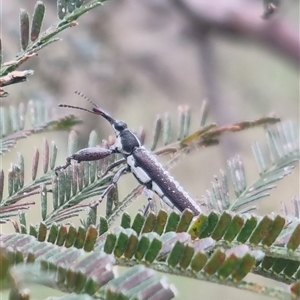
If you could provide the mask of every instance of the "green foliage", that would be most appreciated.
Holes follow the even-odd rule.
[[[27,163],[28,158],[19,153],[17,162],[12,164],[8,172],[0,169],[0,223],[13,222],[16,233],[0,234],[0,278],[1,288],[10,290],[9,299],[29,299],[28,291],[20,289],[18,281],[39,283],[69,294],[58,299],[164,299],[170,299],[176,296],[175,288],[159,273],[172,274],[245,290],[282,299],[300,296],[300,200],[297,196],[293,199],[294,215],[284,207],[285,215],[263,215],[249,214],[257,208],[249,205],[269,195],[269,190],[276,187],[275,183],[291,173],[299,159],[299,130],[293,122],[280,122],[279,118],[269,117],[219,127],[215,124],[206,125],[207,107],[204,101],[201,111],[200,121],[201,127],[192,133],[190,127],[192,117],[190,108],[186,106],[179,107],[178,125],[171,124],[170,115],[158,116],[153,126],[153,134],[149,143],[156,156],[174,154],[165,165],[169,169],[200,148],[218,144],[220,135],[261,126],[265,126],[270,165],[262,150],[262,146],[255,142],[252,148],[258,171],[258,179],[249,185],[246,180],[246,172],[241,157],[236,156],[228,161],[228,172],[222,171],[219,177],[215,177],[211,191],[207,191],[200,202],[206,212],[195,217],[188,209],[180,214],[169,210],[153,210],[146,216],[141,213],[131,216],[124,209],[142,193],[142,187],[138,186],[123,199],[119,198],[117,187],[110,191],[105,202],[106,216],[97,216],[97,208],[90,198],[97,197],[106,190],[114,174],[126,161],[117,155],[112,155],[98,162],[75,163],[56,176],[54,171],[58,149],[55,144],[44,139],[42,150],[35,149],[31,164]],[[0,44],[0,98],[8,95],[1,87],[21,82],[33,74],[32,70],[16,71],[20,65],[43,48],[59,40],[56,36],[61,31],[77,24],[76,19],[93,8],[102,5],[103,1],[57,0],[57,13],[59,22],[43,32],[42,27],[46,7],[42,1],[36,1],[31,20],[27,11],[20,10],[20,33],[21,51],[12,62],[3,63]],[[70,130],[67,148],[69,156],[77,150],[78,136],[71,128],[82,121],[72,115],[62,116],[49,114],[51,104],[31,101],[26,105],[22,103],[17,107],[1,105],[0,156],[4,155],[21,139],[46,131]],[[255,289],[256,283],[245,279],[250,272],[290,285],[279,289],[261,285]],[[25,212],[34,205],[40,205],[41,221],[36,225],[31,224]],[[96,131],[91,131],[87,147],[98,147],[99,141]],[[78,228],[68,222],[70,218],[79,216],[79,212],[86,212]],[[127,270],[121,275],[117,275],[114,266],[124,266]],[[266,11],[272,9],[274,1],[265,1]],[[40,204],[35,204],[31,199],[33,195],[40,195]],[[110,139],[102,142],[102,147],[107,148],[114,142]],[[31,121],[30,129],[25,128],[25,120],[29,116]],[[177,141],[172,140],[171,132],[175,131],[177,126]],[[140,137],[143,142],[149,137],[141,130]],[[231,185],[235,196],[232,200],[229,195]],[[30,178],[26,178],[27,168],[31,170]],[[119,225],[113,224],[119,216]]]
[[[261,198],[269,196],[269,190],[276,187],[275,182],[290,174],[294,170],[294,165],[299,159],[299,134],[297,126],[291,122],[286,121],[278,124],[276,128],[271,128],[266,131],[266,135],[269,153],[269,159],[271,162],[271,166],[267,168],[266,160],[262,153],[261,146],[256,142],[252,147],[254,157],[256,162],[260,177],[252,184],[247,187],[245,170],[240,156],[236,156],[228,161],[228,167],[231,181],[237,198],[229,202],[229,178],[222,170],[220,178],[216,178],[212,185],[212,191],[207,191],[204,199],[210,209],[214,209],[220,211],[225,210],[236,211],[242,208],[243,206]],[[254,207],[247,207],[242,210],[245,212],[256,208]]]
[[[131,267],[130,271],[118,279],[120,283],[136,272],[149,272],[140,265],[146,265],[157,271],[213,282],[224,285],[230,285],[238,288],[251,290],[251,284],[242,279],[251,271],[258,274],[291,284],[299,279],[299,244],[300,226],[299,219],[292,222],[280,216],[268,217],[264,218],[244,215],[229,215],[225,212],[221,215],[212,212],[192,220],[190,211],[186,209],[181,216],[173,212],[167,216],[167,220],[160,216],[168,214],[161,210],[157,215],[152,213],[145,217],[138,213],[133,220],[127,214],[123,215],[120,226],[114,228],[109,231],[102,231],[100,236],[96,226],[74,228],[53,223],[48,231],[42,222],[34,233],[22,235],[18,234],[2,235],[0,241],[11,263],[39,262],[43,269],[56,273],[51,281],[52,286],[58,285],[59,289],[98,296],[107,299],[107,293],[111,285],[115,283],[112,269],[107,264]],[[124,286],[123,293],[133,296],[131,288],[136,293],[142,293],[147,286],[133,279],[134,286]],[[289,292],[283,289],[277,291],[280,299],[287,297]],[[108,228],[102,219],[100,227]],[[224,215],[229,221],[224,227]],[[283,237],[287,241],[283,244],[279,244]],[[107,269],[108,274],[98,270]],[[155,284],[162,281],[156,278]],[[169,294],[173,291],[168,286]],[[94,273],[96,265],[98,272]],[[155,274],[149,271],[152,277]],[[163,284],[164,290],[168,287]],[[267,289],[263,292],[268,295]],[[153,278],[149,281],[154,283]]]
[[[63,291],[71,293],[78,294],[86,299],[115,299],[121,295],[126,295],[127,299],[142,294],[149,293],[155,287],[155,295],[166,294],[170,296],[163,299],[170,299],[174,294],[172,288],[160,279],[156,277],[154,271],[141,265],[134,266],[118,277],[112,266],[115,262],[115,256],[99,250],[90,252],[86,252],[75,247],[63,248],[58,245],[44,242],[39,242],[33,237],[27,235],[13,234],[10,235],[2,236],[2,244],[6,251],[1,251],[1,263],[5,266],[1,273],[1,277],[2,281],[8,277],[18,275],[27,278],[26,282],[45,283]],[[13,264],[17,264],[17,266],[9,269]],[[37,271],[40,276],[35,279]],[[122,283],[123,287],[119,285]]]
[[[41,33],[42,25],[45,12],[45,4],[41,1],[37,1],[34,8],[32,20],[30,21],[28,12],[23,10],[20,11],[20,30],[21,52],[17,54],[14,60],[9,62],[4,63],[2,62],[0,70],[0,87],[24,81],[33,74],[33,70],[15,71],[19,66],[32,57],[37,55],[37,52],[43,48],[55,42],[60,41],[60,39],[55,37],[60,32],[70,27],[78,25],[77,24],[76,20],[81,16],[96,7],[102,5],[105,1],[90,1],[85,4],[81,1],[72,1],[58,0],[57,3],[59,23],[50,27]],[[1,90],[2,92],[0,96],[7,96],[7,93]],[[0,58],[2,53],[0,46]]]

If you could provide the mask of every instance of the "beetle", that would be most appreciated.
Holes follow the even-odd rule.
[[[70,156],[66,158],[66,164],[56,168],[55,173],[62,169],[66,169],[71,164],[71,160],[76,160],[77,162],[98,160],[115,153],[120,153],[123,157],[122,161],[126,162],[126,165],[118,170],[113,177],[112,182],[102,194],[97,203],[100,203],[113,186],[114,187],[122,175],[126,173],[132,173],[139,183],[145,187],[145,191],[149,201],[152,199],[152,192],[156,193],[170,208],[181,212],[186,209],[190,209],[194,215],[199,215],[202,211],[200,207],[170,174],[157,159],[155,155],[142,146],[140,139],[130,130],[124,121],[116,120],[107,113],[96,104],[77,90],[75,93],[81,96],[93,105],[91,110],[80,107],[63,104],[59,104],[59,107],[65,107],[83,110],[93,114],[100,115],[110,123],[116,136],[116,142],[108,149],[99,147],[87,148],[82,149]],[[150,202],[149,202],[145,211],[149,210]]]

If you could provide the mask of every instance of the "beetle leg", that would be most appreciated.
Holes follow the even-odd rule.
[[[112,188],[116,186],[116,184],[122,175],[123,175],[129,171],[128,166],[125,166],[117,171],[113,177],[111,184],[108,186],[100,196],[100,199],[97,200],[91,204],[91,207],[95,207],[101,203],[105,196],[109,193]]]
[[[67,167],[71,165],[71,160],[76,160],[77,162],[86,161],[93,161],[102,159],[112,154],[114,152],[111,150],[106,148],[96,147],[92,147],[90,148],[85,148],[78,151],[72,155],[66,158],[66,164],[55,168],[55,174],[58,175],[58,171],[62,169],[66,169]]]
[[[122,158],[118,160],[113,163],[110,164],[104,171],[101,175],[101,176],[105,176],[109,171],[123,163],[127,161],[126,160],[125,158]]]
[[[148,202],[145,207],[143,213],[144,216],[146,216],[148,215],[150,211],[156,212],[157,210],[155,201],[153,199],[153,194],[152,190],[149,189],[145,187],[143,191],[145,196],[147,197]]]
[[[66,163],[67,164],[56,167],[54,171],[55,171],[56,176],[58,176],[58,171],[62,169],[66,169],[67,167],[71,165],[71,160],[73,159],[71,155],[70,157],[67,157],[66,159]]]

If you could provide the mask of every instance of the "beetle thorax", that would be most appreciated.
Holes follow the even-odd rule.
[[[136,147],[141,147],[141,143],[137,136],[130,130],[127,128],[119,132],[115,131],[116,133],[116,141],[114,145],[112,145],[111,149],[126,156],[131,155],[133,151]]]

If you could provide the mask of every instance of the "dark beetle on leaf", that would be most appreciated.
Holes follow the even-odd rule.
[[[60,169],[65,169],[71,164],[71,160],[76,160],[77,162],[98,160],[115,153],[123,155],[126,165],[118,170],[113,177],[112,182],[102,194],[99,199],[94,205],[99,204],[105,196],[118,181],[121,176],[126,173],[132,173],[140,184],[144,185],[149,200],[151,200],[151,192],[154,192],[171,208],[181,212],[185,209],[190,209],[195,216],[202,212],[199,206],[167,171],[154,155],[142,146],[139,139],[127,126],[125,122],[116,120],[106,113],[96,104],[79,92],[75,92],[79,95],[83,97],[93,105],[92,110],[79,107],[62,104],[58,106],[83,110],[103,117],[110,123],[114,130],[116,137],[116,141],[109,149],[97,147],[82,149],[70,156],[66,160],[66,164],[55,169],[56,175]],[[148,212],[149,204],[145,211]]]

